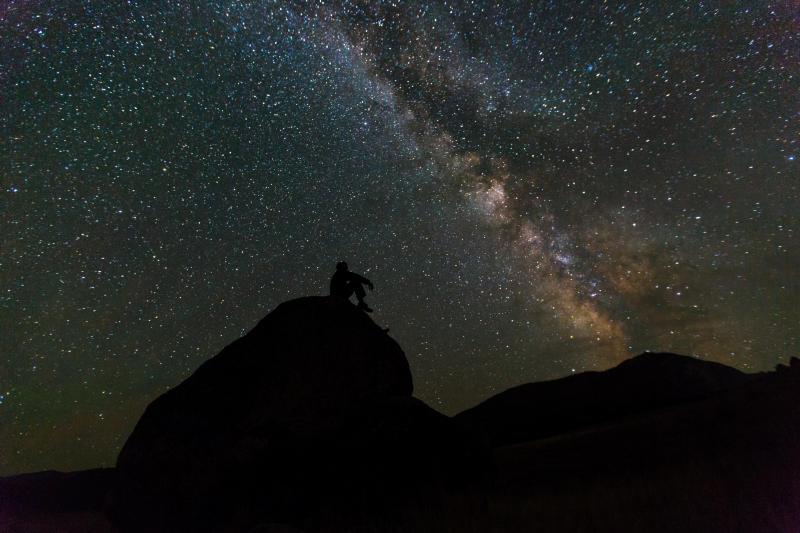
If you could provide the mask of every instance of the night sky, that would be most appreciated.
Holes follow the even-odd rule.
[[[389,328],[411,361],[417,396],[449,415],[513,385],[608,367],[645,350],[675,351],[729,364],[746,371],[764,371],[800,352],[800,5],[797,1],[485,2],[56,1],[0,1],[0,116],[3,131],[0,164],[0,474],[110,465],[147,403],[181,380],[286,299],[325,292],[336,262],[343,259],[376,284],[367,299],[377,323]]]

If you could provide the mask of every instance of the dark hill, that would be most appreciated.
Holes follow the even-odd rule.
[[[519,443],[556,435],[689,401],[700,399],[754,379],[754,375],[746,374],[721,364],[669,353],[644,353],[604,372],[587,372],[551,381],[526,384],[505,391],[457,415],[455,419],[465,425],[483,431],[494,446]]]
[[[103,506],[105,498],[114,478],[114,469],[101,468],[75,472],[47,471],[0,478],[0,532],[34,532],[57,531],[67,533],[86,533],[105,532],[110,530],[110,525],[103,515],[98,512]]]
[[[283,303],[263,319],[254,329],[201,366],[192,376],[150,404],[121,451],[117,464],[118,482],[110,498],[109,513],[122,528],[138,530],[216,530],[222,523],[244,528],[259,522],[308,522],[332,507],[341,515],[353,504],[376,509],[418,496],[421,491],[457,480],[465,470],[463,462],[477,449],[453,421],[411,397],[413,386],[408,363],[399,345],[350,302],[326,297],[309,297]]]
[[[513,526],[503,530],[511,532],[524,531],[520,524],[535,523],[541,531],[578,532],[586,531],[671,533],[677,531],[713,533],[787,533],[800,531],[800,360],[793,358],[790,367],[780,365],[777,372],[761,374],[743,384],[697,399],[646,412],[608,423],[538,440],[496,448],[494,454],[499,500],[505,502],[503,517]]]

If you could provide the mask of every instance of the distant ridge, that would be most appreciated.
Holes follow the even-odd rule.
[[[744,373],[724,365],[678,354],[647,352],[628,360],[613,368],[602,372],[586,372],[554,380],[521,385],[498,394],[454,417],[461,423],[484,432],[493,446],[519,443],[552,436],[685,402],[696,400],[755,379],[758,375]]]

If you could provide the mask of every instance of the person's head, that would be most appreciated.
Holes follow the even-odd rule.
[[[337,271],[348,271],[348,266],[346,262],[342,261],[340,262],[338,262],[336,266]]]

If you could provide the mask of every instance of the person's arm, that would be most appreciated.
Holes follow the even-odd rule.
[[[358,274],[354,273],[351,272],[351,279],[360,283],[366,285],[371,289],[369,290],[373,290],[374,286],[370,280]]]

